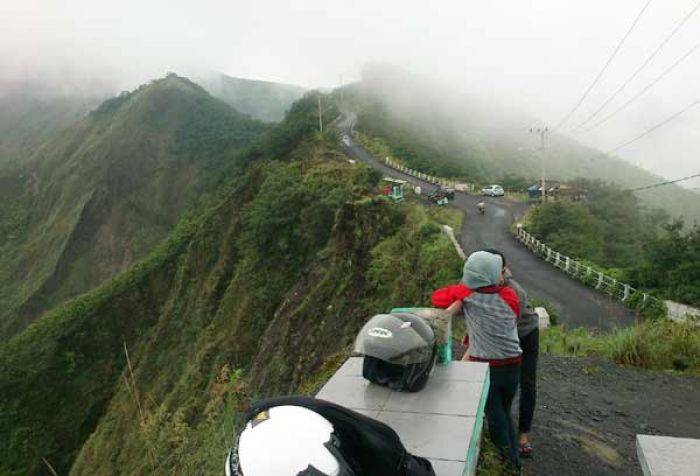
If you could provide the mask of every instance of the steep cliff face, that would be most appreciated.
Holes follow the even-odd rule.
[[[378,177],[362,166],[350,165],[323,141],[310,140],[294,148],[288,162],[253,164],[221,201],[193,222],[183,222],[165,244],[136,266],[100,288],[47,314],[0,349],[0,437],[9,442],[0,455],[0,470],[12,474],[41,474],[45,459],[62,473],[83,474],[208,474],[221,471],[221,462],[241,412],[252,397],[313,391],[347,354],[355,333],[368,316],[398,303],[423,303],[430,288],[453,279],[459,268],[448,240],[436,228],[431,217],[417,204],[397,205],[371,195]],[[392,288],[395,279],[408,282],[404,292]],[[420,275],[420,286],[409,286]]]
[[[381,265],[383,244],[419,237],[406,231],[410,219],[408,206],[397,206],[379,198],[341,205],[329,241],[265,301],[255,300],[270,292],[263,287],[272,277],[263,272],[252,277],[243,253],[232,250],[236,226],[226,225],[227,233],[205,246],[219,251],[210,255],[208,265],[202,266],[203,244],[189,250],[175,281],[170,304],[144,339],[134,359],[134,379],[140,404],[126,385],[120,385],[105,414],[79,454],[70,474],[113,474],[117,472],[148,474],[212,474],[220,472],[225,451],[233,443],[241,415],[250,400],[269,395],[314,393],[348,355],[353,338],[368,316],[392,307],[391,298],[380,291],[391,280],[416,278],[408,274],[391,275]],[[439,266],[425,282],[423,292],[452,279],[450,275],[459,265],[447,240],[440,234],[430,234],[421,245],[437,248],[437,254],[406,260],[413,269],[434,269],[426,263],[438,256],[431,264]],[[408,292],[398,303],[425,304],[425,296],[409,296]],[[187,272],[188,263],[200,265]],[[406,258],[391,254],[397,261]]]
[[[160,243],[182,215],[217,176],[236,159],[236,155],[265,130],[263,125],[244,116],[208,95],[203,89],[183,78],[172,75],[105,102],[86,118],[46,142],[22,167],[4,175],[2,181],[11,192],[2,193],[2,230],[6,231],[0,239],[0,334],[11,335],[22,329],[42,312],[101,283],[130,266]]]

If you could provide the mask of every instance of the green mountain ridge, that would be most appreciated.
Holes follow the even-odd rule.
[[[214,96],[225,102],[240,112],[265,122],[280,122],[284,117],[287,110],[291,107],[292,103],[301,98],[305,92],[304,88],[288,84],[257,80],[238,78],[216,73],[197,80],[202,86]]]
[[[128,267],[160,243],[180,217],[200,196],[207,182],[215,180],[237,155],[266,129],[262,124],[238,113],[186,79],[172,75],[106,101],[77,123],[55,135],[36,150],[19,169],[14,169],[1,176],[0,181],[6,185],[0,193],[2,216],[0,250],[0,328],[5,335],[15,333],[41,313],[66,299],[88,290]]]
[[[410,202],[398,205],[375,195],[379,176],[364,166],[350,164],[338,149],[337,137],[317,135],[314,96],[297,101],[284,121],[246,152],[240,166],[210,203],[200,204],[198,212],[180,221],[164,242],[142,260],[99,287],[49,312],[0,347],[0,439],[8,443],[0,448],[0,474],[44,474],[46,460],[61,474],[220,474],[225,456],[246,405],[255,397],[291,392],[312,393],[342,361],[356,333],[369,315],[397,304],[423,302],[433,287],[453,280],[460,270],[450,241],[435,223],[453,219],[448,211],[431,211]]]

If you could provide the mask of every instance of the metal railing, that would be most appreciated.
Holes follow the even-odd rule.
[[[474,188],[472,184],[468,184],[460,183],[444,178],[430,175],[407,167],[395,160],[389,157],[385,157],[384,161],[386,165],[400,172],[410,175],[419,179],[436,185],[440,185],[453,188],[460,191],[470,191]]]
[[[663,304],[659,299],[605,274],[588,265],[557,252],[526,231],[522,226],[518,224],[516,234],[517,239],[535,254],[575,279],[617,299],[631,307],[643,308],[653,302]]]

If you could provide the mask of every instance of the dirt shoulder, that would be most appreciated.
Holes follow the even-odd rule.
[[[623,367],[596,359],[560,357],[541,354],[538,372],[538,398],[533,428],[535,451],[534,459],[524,461],[525,475],[639,475],[641,470],[636,457],[635,435],[641,433],[681,437],[700,438],[700,377],[690,377]]]

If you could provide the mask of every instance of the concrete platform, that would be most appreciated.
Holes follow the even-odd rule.
[[[455,362],[436,366],[427,385],[422,391],[414,393],[396,392],[384,387],[370,383],[362,377],[362,358],[354,357],[347,360],[319,392],[317,398],[328,400],[377,419],[389,425],[397,432],[407,449],[411,453],[431,459],[437,476],[474,475],[476,467],[483,423],[484,406],[488,392],[488,365],[474,362]]]
[[[637,454],[644,476],[700,476],[700,440],[696,439],[668,437],[662,436],[644,435],[638,434],[636,440]]]

